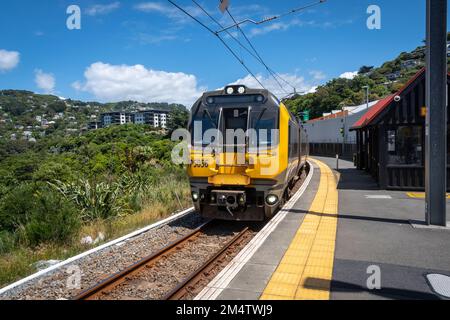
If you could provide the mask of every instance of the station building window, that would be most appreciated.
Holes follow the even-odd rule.
[[[423,165],[423,145],[422,126],[400,126],[396,128],[387,130],[387,142],[388,160],[388,164],[393,165],[416,165],[420,166]]]

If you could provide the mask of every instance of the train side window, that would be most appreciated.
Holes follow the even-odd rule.
[[[289,124],[289,158],[293,158],[298,156],[298,144],[299,140],[298,133],[298,127],[290,121]]]
[[[293,147],[292,138],[293,138],[292,133],[292,125],[290,121],[289,122],[289,128],[288,133],[289,137],[288,142],[289,146],[288,147],[288,158],[291,159],[292,157],[292,145]]]

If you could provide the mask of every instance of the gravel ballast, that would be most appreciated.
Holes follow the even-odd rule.
[[[188,234],[205,222],[197,213],[189,213],[189,214],[167,224],[163,225],[120,243],[91,254],[61,268],[54,270],[35,279],[10,290],[0,296],[0,300],[47,300],[70,299],[74,297],[82,291],[88,289],[104,279],[120,271],[139,260],[156,252],[171,242],[183,236]],[[73,272],[81,270],[81,288],[73,288],[74,279],[75,279]]]

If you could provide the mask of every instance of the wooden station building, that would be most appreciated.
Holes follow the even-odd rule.
[[[367,171],[376,179],[381,189],[404,190],[418,190],[423,191],[425,187],[425,121],[426,117],[425,98],[425,69],[422,69],[400,90],[395,94],[382,99],[358,120],[350,130],[356,131],[357,152],[356,157],[356,165],[358,169]],[[450,174],[448,165],[447,170],[447,186],[450,186]],[[447,156],[450,142],[449,132],[447,128]],[[450,114],[447,107],[447,125],[450,118]],[[450,75],[448,75],[447,86],[449,85]],[[447,164],[450,165],[450,159],[448,155]]]

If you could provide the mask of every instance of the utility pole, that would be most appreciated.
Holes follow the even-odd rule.
[[[366,109],[369,109],[369,100],[370,90],[369,92],[370,87],[367,85],[368,86],[364,86],[363,89],[366,89]]]
[[[427,109],[425,135],[426,139],[425,147],[426,151],[425,164],[426,208],[426,223],[429,225],[446,226],[446,181],[447,173],[446,154],[447,98],[447,40],[447,0],[427,0],[426,5],[427,9],[426,70],[426,105]]]
[[[346,121],[346,113],[344,105],[342,108],[343,116],[343,130],[342,137],[343,135],[342,144],[342,158],[344,158],[345,154],[346,135],[347,128],[345,127],[347,126]]]

